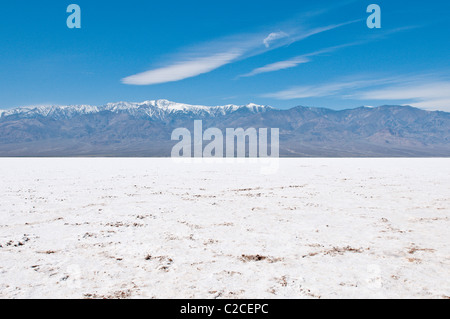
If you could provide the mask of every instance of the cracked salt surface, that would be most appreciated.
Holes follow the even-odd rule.
[[[170,159],[95,158],[91,159],[8,159],[2,158],[0,164],[2,198],[0,202],[0,297],[5,298],[262,298],[381,298],[385,297],[450,298],[450,195],[450,159],[280,159],[278,173],[262,175],[260,167],[249,161],[216,164],[176,163]]]

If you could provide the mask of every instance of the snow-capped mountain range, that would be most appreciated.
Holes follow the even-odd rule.
[[[26,107],[0,111],[0,156],[170,156],[171,150],[176,141],[171,141],[171,134],[175,128],[185,127],[192,131],[194,120],[203,120],[203,129],[214,127],[224,130],[228,128],[280,128],[280,156],[331,156],[335,157],[354,156],[372,157],[377,156],[450,156],[450,113],[426,111],[408,106],[392,106],[364,107],[336,111],[324,108],[298,106],[285,110],[254,104],[241,105],[207,106],[192,105],[161,100],[151,100],[139,103],[121,102],[97,106],[84,105],[74,106],[48,106]]]
[[[6,117],[14,115],[31,118],[37,116],[49,117],[57,119],[65,118],[69,119],[75,116],[99,113],[103,112],[120,113],[126,113],[134,116],[155,118],[162,119],[174,114],[184,114],[204,116],[208,115],[211,116],[226,115],[244,109],[253,113],[264,112],[273,107],[258,105],[252,103],[240,106],[231,104],[220,106],[212,106],[192,105],[168,101],[160,98],[160,100],[151,100],[138,103],[134,102],[125,102],[109,103],[101,106],[83,105],[56,106],[52,105],[29,107],[22,107],[9,110],[0,110],[0,117]]]

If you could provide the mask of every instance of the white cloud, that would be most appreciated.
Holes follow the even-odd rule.
[[[259,68],[257,68],[250,72],[242,75],[238,77],[249,77],[264,73],[272,72],[281,70],[295,67],[301,64],[307,63],[311,61],[310,57],[318,55],[335,51],[341,48],[352,46],[360,44],[361,43],[349,43],[351,44],[346,44],[332,47],[318,51],[310,53],[295,57],[291,59],[277,62],[269,64]]]
[[[340,49],[359,45],[371,42],[380,38],[381,37],[385,37],[388,35],[412,29],[417,27],[404,27],[392,30],[391,30],[380,35],[376,35],[371,37],[366,40],[339,45],[317,51],[307,54],[302,55],[288,60],[276,62],[256,69],[246,74],[239,76],[240,77],[248,77],[257,75],[263,73],[272,72],[289,68],[292,68],[304,63],[312,61],[307,57],[311,57],[326,53],[330,53],[336,51]],[[314,29],[304,33],[297,33],[291,41],[295,42],[316,34],[330,30],[356,22],[357,21],[352,21],[342,24],[329,26],[321,28]],[[264,42],[266,43],[266,40],[270,38],[270,35],[268,36]],[[270,34],[273,35],[275,38],[275,33]],[[265,47],[268,47],[267,43]]]
[[[239,77],[249,77],[260,74],[264,73],[277,71],[279,70],[286,69],[298,66],[300,64],[307,63],[311,60],[305,57],[301,56],[302,57],[297,57],[289,60],[277,62],[258,68],[257,68],[250,72]]]
[[[329,31],[358,22],[362,21],[360,20],[352,20],[354,21],[350,21],[339,24],[329,25],[324,27],[320,27],[308,30],[298,31],[290,37],[291,41],[290,43],[293,43],[310,37],[314,35]]]
[[[231,62],[240,56],[241,52],[225,52],[201,58],[186,61],[178,62],[168,66],[148,71],[127,77],[121,80],[124,84],[139,85],[149,85],[177,81],[196,76],[205,73],[207,73]]]
[[[313,86],[298,86],[277,92],[273,93],[264,94],[263,97],[267,97],[272,98],[283,100],[298,99],[302,98],[321,97],[331,96],[341,94],[346,91],[355,89],[369,85],[370,81],[362,81],[342,82],[329,83]]]
[[[150,85],[177,81],[193,77],[210,72],[227,64],[261,54],[268,51],[305,39],[314,35],[334,29],[356,21],[340,24],[312,29],[290,28],[289,33],[283,32],[273,32],[266,36],[259,34],[241,35],[207,43],[180,54],[165,66],[123,78],[121,83],[133,85]],[[270,66],[273,68],[286,66],[290,63],[282,63],[275,66]],[[291,61],[290,64],[295,63]]]
[[[438,110],[448,112],[450,112],[450,97],[447,97],[447,99],[429,100],[421,102],[413,103],[410,105],[420,108],[432,111]]]
[[[269,48],[271,43],[272,42],[277,40],[280,39],[288,37],[288,36],[289,35],[284,32],[272,32],[274,33],[270,33],[263,41],[264,44],[266,48]]]
[[[431,81],[428,83],[412,82],[395,86],[362,92],[355,95],[356,98],[363,100],[380,100],[405,101],[410,101],[409,104],[421,108],[437,110],[437,109],[442,110],[450,111],[450,82],[441,80],[435,81]]]
[[[388,36],[388,35],[416,28],[416,26],[406,26],[408,27],[397,28],[378,35],[372,36],[365,40],[334,46],[317,51],[292,58],[288,60],[272,63],[259,68],[257,68],[250,72],[239,76],[240,77],[249,77],[264,73],[276,71],[295,67],[301,64],[310,62],[309,57],[317,56],[326,53],[330,53],[345,48],[359,45],[371,42],[380,38]],[[290,41],[295,42],[319,33],[324,32],[359,21],[361,20],[355,20],[350,22],[313,29],[303,33],[297,32],[295,36],[291,37]],[[275,33],[272,33],[273,37],[275,37]],[[270,36],[265,39],[270,39]]]
[[[343,99],[351,99],[365,101],[378,101],[391,102],[394,104],[406,104],[425,109],[434,110],[450,111],[450,80],[443,79],[439,76],[421,75],[415,76],[411,76],[362,79],[352,80],[348,79],[315,85],[302,86],[298,86],[272,93],[261,95],[264,97],[286,100],[307,98],[326,97],[335,97]]]

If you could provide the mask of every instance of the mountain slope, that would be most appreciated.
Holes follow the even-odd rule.
[[[450,156],[450,113],[426,111],[407,106],[383,106],[375,108],[364,107],[339,111],[322,108],[295,107],[288,110],[279,110],[271,107],[252,104],[242,106],[230,105],[210,107],[206,106],[195,106],[162,100],[137,103],[121,102],[108,104],[101,106],[49,106],[33,108],[20,108],[0,112],[0,156],[170,156],[170,152],[175,142],[170,139],[172,131],[179,127],[185,127],[193,131],[193,120],[203,120],[203,130],[209,127],[228,128],[248,127],[263,128],[280,128],[280,156]]]

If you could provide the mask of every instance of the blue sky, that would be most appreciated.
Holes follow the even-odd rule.
[[[299,105],[328,107],[333,109],[354,108],[362,105],[409,104],[428,109],[450,110],[450,5],[448,1],[394,1],[390,0],[320,1],[165,1],[42,0],[38,1],[3,1],[0,10],[0,108],[4,109],[26,105],[69,104],[103,104],[109,102],[163,99],[192,104],[212,105],[257,103],[283,108]],[[381,7],[382,29],[368,29],[366,7],[373,2]],[[81,29],[68,29],[66,8],[73,2],[81,7]]]

